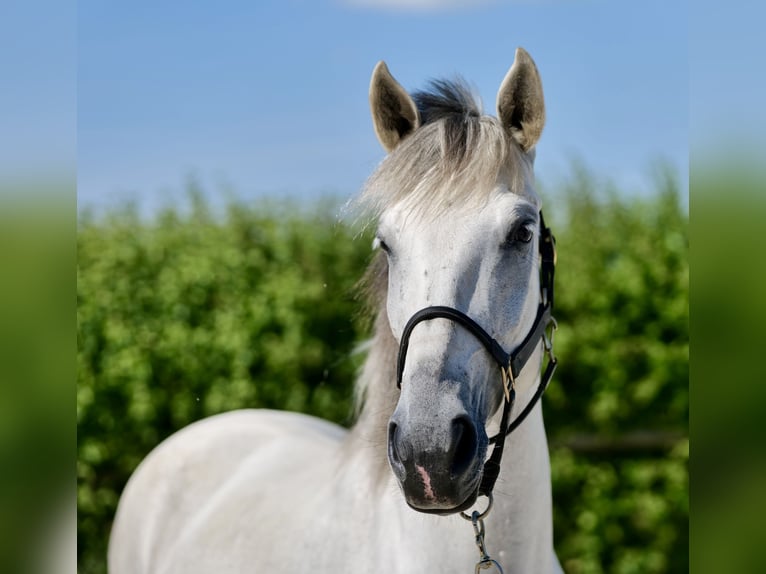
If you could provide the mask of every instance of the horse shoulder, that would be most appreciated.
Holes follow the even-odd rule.
[[[281,483],[279,476],[288,460],[294,457],[311,460],[321,456],[329,457],[338,447],[346,433],[341,427],[319,419],[295,413],[253,409],[228,412],[195,422],[172,435],[158,446],[141,462],[124,489],[111,533],[108,561],[110,574],[160,572],[176,550],[181,550],[195,529],[221,521],[235,523],[232,517],[221,511],[237,500],[248,485],[255,486],[254,497],[264,499],[263,487]],[[244,502],[240,499],[236,506],[243,508]]]

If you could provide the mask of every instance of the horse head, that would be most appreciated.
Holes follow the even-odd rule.
[[[409,95],[380,62],[375,69],[369,90],[375,133],[388,154],[367,184],[364,198],[375,205],[379,216],[375,246],[386,253],[388,287],[385,308],[393,337],[400,343],[411,318],[422,309],[441,305],[467,317],[509,353],[520,346],[534,326],[541,301],[538,248],[540,200],[534,189],[534,147],[541,135],[545,114],[541,81],[533,59],[520,47],[497,95],[497,118],[483,115],[469,89],[460,81],[434,82],[430,90]],[[408,349],[400,364],[401,391],[388,428],[388,459],[409,506],[424,512],[450,514],[472,506],[485,472],[490,430],[504,402],[504,387],[496,360],[478,337],[458,321],[432,317],[407,330]],[[539,378],[542,345],[536,345],[534,355],[515,382],[515,389],[524,397]]]

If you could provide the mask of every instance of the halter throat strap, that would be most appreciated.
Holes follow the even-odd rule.
[[[488,440],[494,446],[490,458],[485,462],[483,476],[478,491],[478,495],[490,495],[498,477],[506,436],[518,427],[529,414],[542,396],[558,364],[552,350],[552,333],[550,340],[546,334],[549,325],[556,329],[556,322],[552,316],[554,271],[556,262],[555,239],[550,229],[545,225],[542,212],[540,212],[540,234],[539,238],[541,299],[533,325],[525,338],[518,348],[509,353],[473,319],[459,310],[445,306],[430,306],[417,311],[406,324],[401,338],[397,360],[397,387],[401,388],[403,374],[410,337],[415,327],[421,322],[440,318],[450,320],[459,324],[479,340],[500,368],[502,377],[505,400],[498,434]],[[542,341],[548,356],[548,363],[541,376],[539,384],[532,398],[519,415],[509,425],[509,418],[515,402],[515,380]]]

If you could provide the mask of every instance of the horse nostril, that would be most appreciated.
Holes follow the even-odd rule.
[[[476,429],[472,421],[466,416],[462,416],[455,419],[452,424],[452,449],[453,459],[451,471],[453,477],[462,475],[469,467],[476,457],[478,444]]]
[[[402,449],[400,443],[398,425],[393,421],[389,423],[388,432],[388,457],[395,475],[401,480],[403,480],[406,473],[404,467],[401,453]]]

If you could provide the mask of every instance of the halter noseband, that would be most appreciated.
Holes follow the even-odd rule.
[[[556,262],[555,239],[550,230],[545,224],[542,212],[540,212],[539,252],[541,256],[540,277],[541,299],[533,326],[519,347],[511,353],[507,353],[500,344],[477,323],[466,314],[454,308],[443,306],[430,306],[417,311],[405,325],[400,344],[397,361],[397,387],[401,386],[410,336],[415,326],[421,322],[439,318],[451,320],[461,325],[479,340],[500,367],[505,400],[498,434],[489,439],[490,444],[494,444],[491,456],[485,463],[483,476],[478,491],[478,495],[490,495],[499,474],[501,460],[506,436],[519,426],[529,414],[544,392],[557,366],[557,360],[553,353],[553,332],[557,327],[556,320],[552,317],[554,276]],[[515,381],[542,339],[549,360],[533,397],[520,414],[509,425],[509,417],[515,401]],[[554,327],[549,339],[546,333],[550,324]]]

